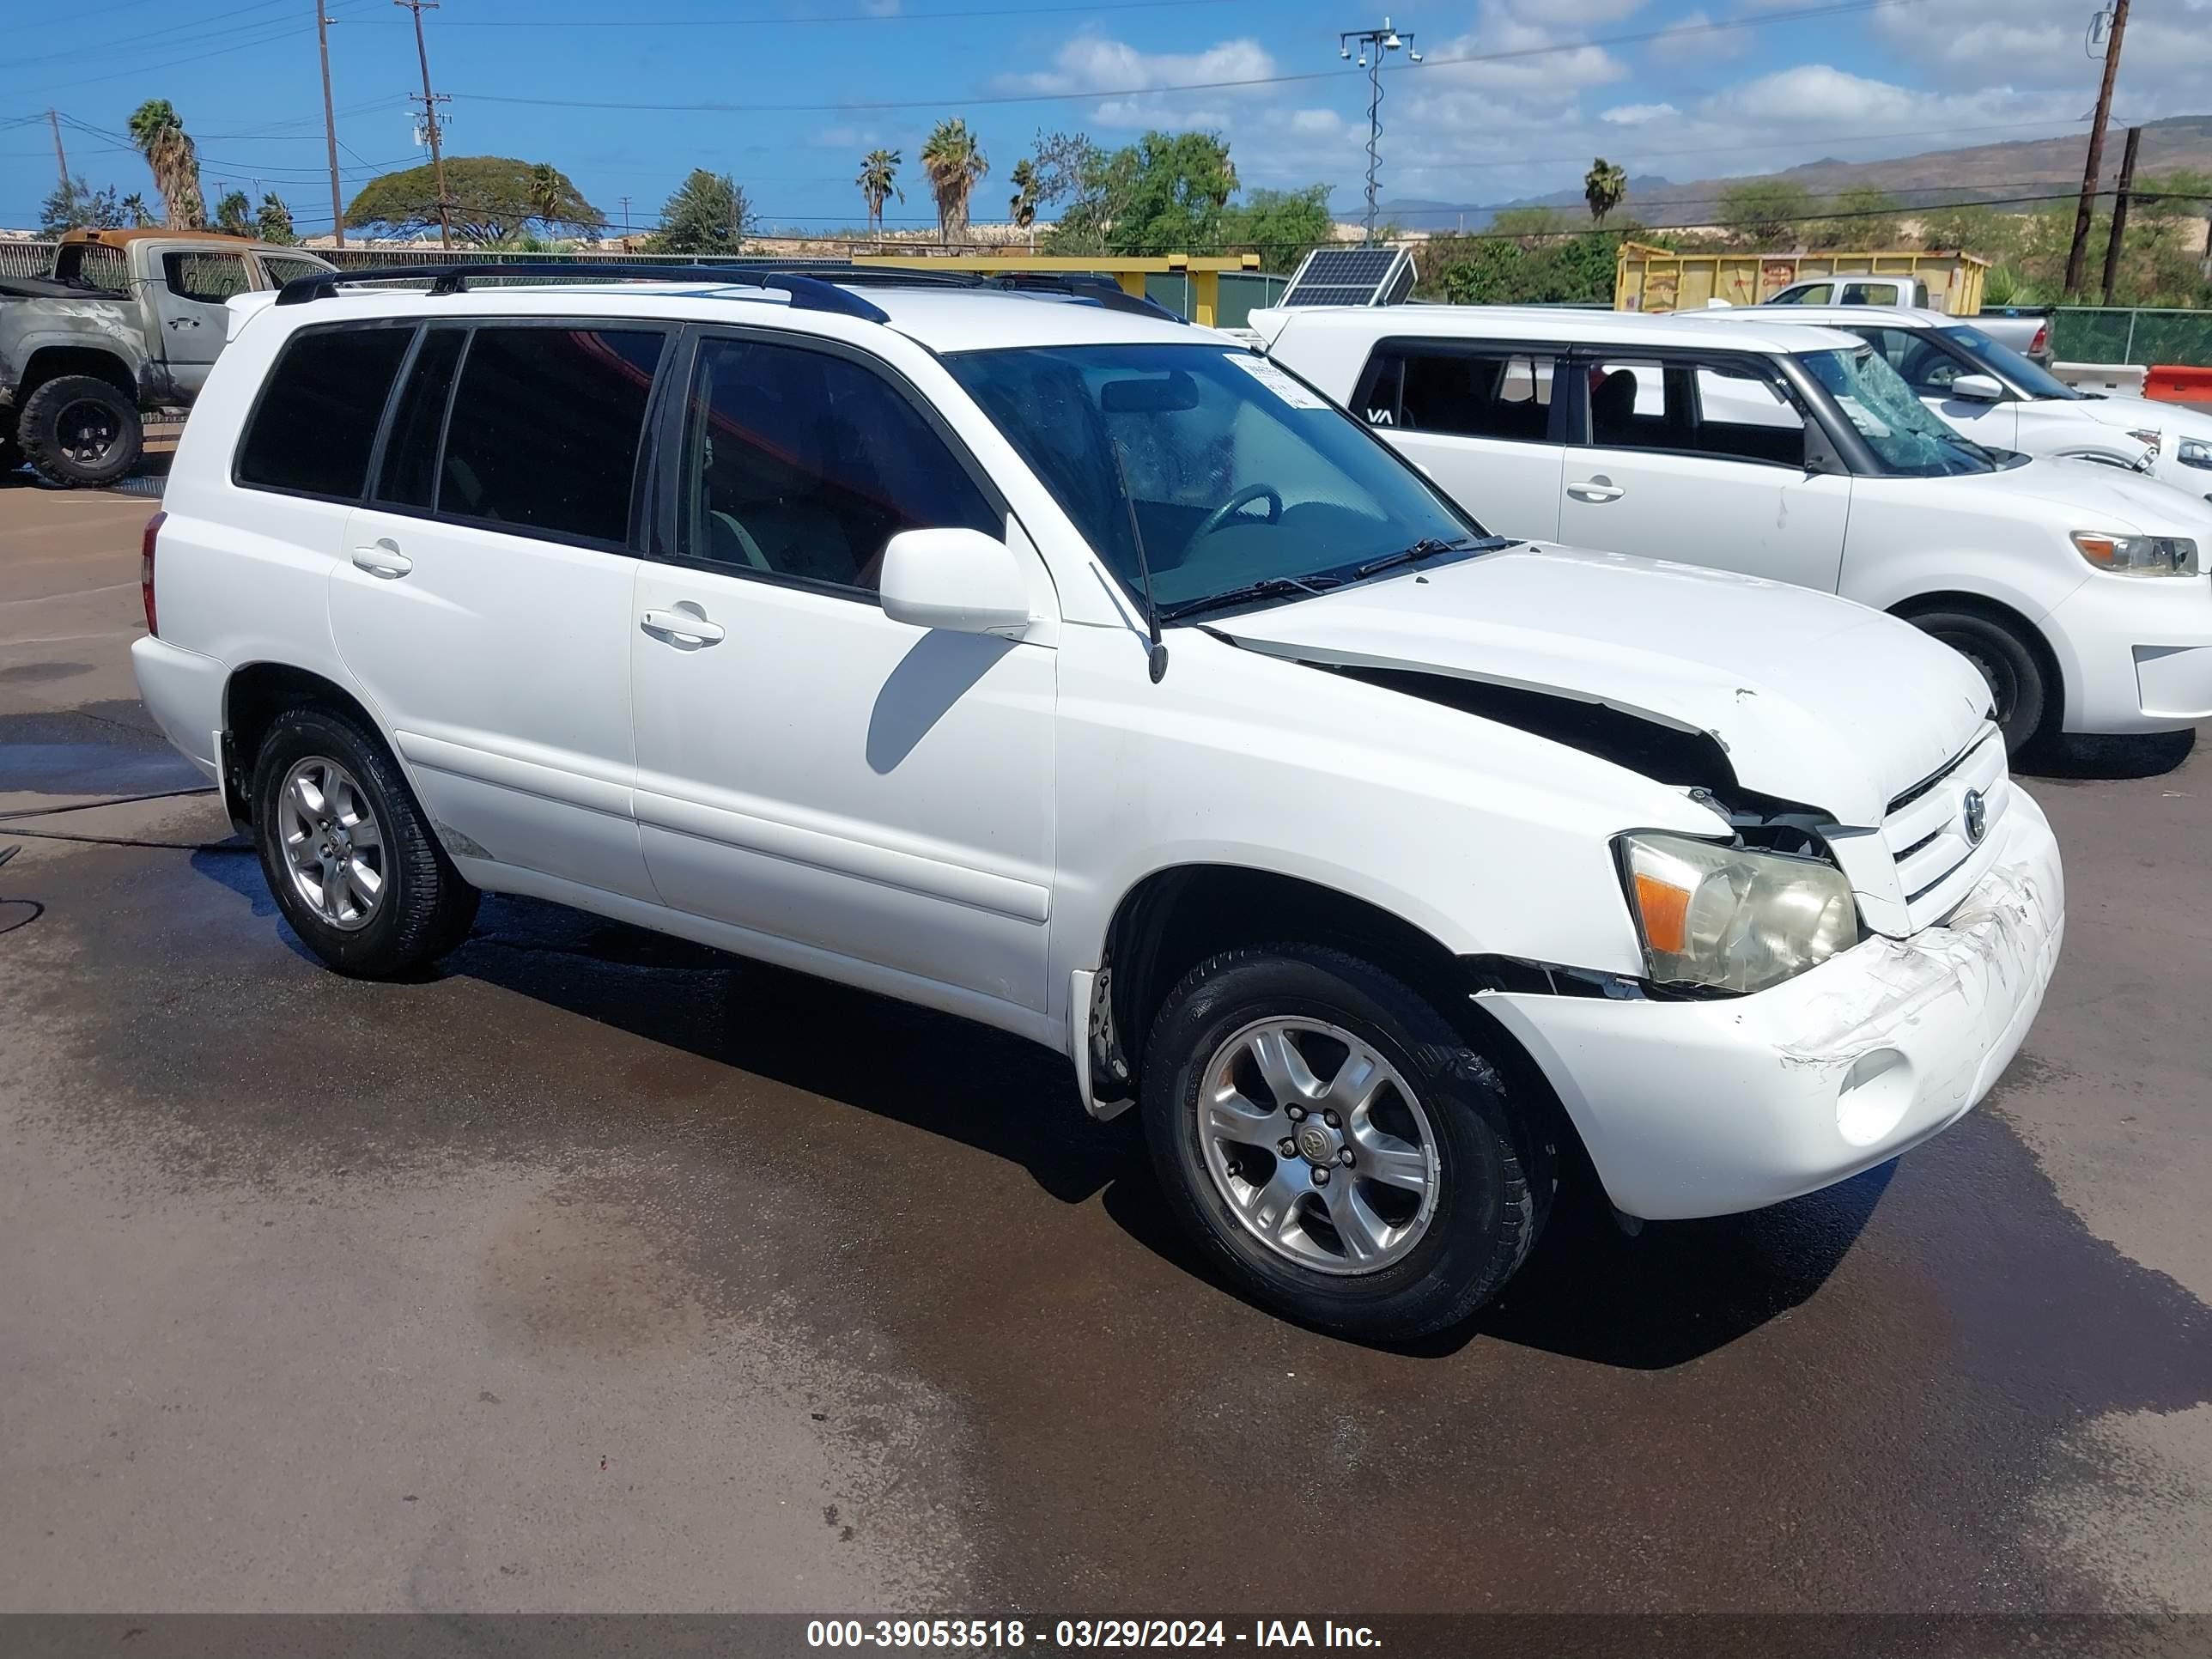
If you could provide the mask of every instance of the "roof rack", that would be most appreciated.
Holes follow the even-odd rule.
[[[823,279],[845,287],[924,287],[1062,294],[1105,308],[1153,316],[1181,324],[1188,320],[1163,304],[1127,293],[1114,278],[1090,272],[929,270],[908,266],[859,266],[815,272]]]
[[[523,278],[549,275],[609,280],[709,283],[720,286],[762,289],[784,292],[793,307],[837,313],[878,323],[889,322],[887,313],[817,275],[736,266],[702,264],[678,265],[614,261],[555,261],[425,264],[317,272],[289,282],[277,292],[276,305],[306,304],[331,296],[343,286],[383,282],[428,280],[431,295],[447,295],[466,291],[471,278]]]

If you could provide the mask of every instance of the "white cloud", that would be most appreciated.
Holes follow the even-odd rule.
[[[1714,28],[1711,15],[1701,9],[1682,13],[1645,49],[1651,59],[1664,64],[1708,63],[1741,56],[1749,46],[1753,31],[1741,28]]]
[[[1243,38],[1223,42],[1198,53],[1149,53],[1121,41],[1086,33],[1064,43],[1047,71],[996,77],[996,84],[1004,90],[1062,94],[1103,93],[1263,78],[1276,73],[1275,59],[1253,39]]]
[[[1344,125],[1343,118],[1334,110],[1325,108],[1306,108],[1295,111],[1290,118],[1290,129],[1293,133],[1308,136],[1330,136],[1340,132]]]
[[[1671,103],[1659,102],[1619,106],[1602,112],[1599,119],[1610,124],[1626,126],[1640,125],[1680,115],[1680,112]]]

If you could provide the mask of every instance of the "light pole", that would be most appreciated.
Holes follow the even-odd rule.
[[[1340,33],[1340,58],[1351,60],[1355,45],[1358,47],[1358,64],[1367,70],[1370,82],[1369,122],[1370,135],[1366,149],[1365,208],[1364,245],[1373,245],[1375,239],[1379,161],[1379,106],[1382,96],[1379,76],[1382,61],[1387,53],[1406,48],[1410,64],[1420,64],[1421,54],[1411,46],[1413,31],[1396,32],[1387,15],[1379,27]]]

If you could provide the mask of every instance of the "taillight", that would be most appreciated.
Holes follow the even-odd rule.
[[[155,592],[155,560],[158,533],[166,519],[166,513],[156,511],[146,523],[142,541],[141,586],[147,630],[150,635],[158,637]]]
[[[2039,326],[2030,343],[2030,355],[2043,352],[2048,346],[2050,331],[2047,323]]]

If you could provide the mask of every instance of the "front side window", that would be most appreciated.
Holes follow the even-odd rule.
[[[1829,304],[1833,285],[1827,283],[1817,283],[1802,286],[1788,290],[1777,297],[1773,303],[1810,306]]]
[[[234,253],[176,252],[163,255],[164,280],[168,289],[179,297],[199,303],[222,304],[235,295],[248,291],[251,287],[244,257]]]
[[[2014,386],[2030,398],[2079,399],[2084,395],[2023,356],[1969,325],[1951,325],[1941,331],[1950,343],[1975,361],[1979,372],[1988,373]]]
[[[1754,368],[1730,359],[1700,362],[1689,360],[1607,361],[1589,368],[1589,441],[1593,446],[1801,466],[1805,457],[1803,415],[1776,382]]]
[[[1548,435],[1554,360],[1550,354],[1460,349],[1445,343],[1395,343],[1377,349],[1352,401],[1353,410],[1371,425],[1455,435],[1543,442]]]
[[[301,331],[285,345],[272,370],[241,441],[235,468],[238,483],[351,501],[362,497],[378,426],[389,392],[413,336],[412,326],[341,326]]]
[[[433,327],[427,331],[407,372],[387,435],[380,482],[374,493],[376,501],[391,507],[429,511],[434,507],[440,446],[454,377],[468,334],[465,327]]]
[[[698,350],[687,411],[679,548],[685,556],[740,570],[870,593],[878,587],[882,553],[893,534],[920,528],[969,528],[1002,537],[1006,526],[950,449],[907,397],[867,367],[832,353],[756,340],[709,337]]]
[[[1156,599],[1168,609],[1278,580],[1316,585],[1352,578],[1368,562],[1432,542],[1448,551],[1481,533],[1402,459],[1311,390],[1260,355],[1224,345],[1166,343],[1024,348],[962,353],[947,358],[951,372],[1037,475],[1091,546],[1130,592],[1141,592],[1136,535],[1140,532]]]
[[[438,514],[603,544],[622,544],[628,540],[633,489],[648,398],[666,336],[657,331],[557,326],[489,325],[471,331],[447,420],[435,506]]]
[[[1897,476],[1932,477],[1989,472],[1996,469],[1997,460],[1990,452],[1957,432],[1929,410],[1876,347],[1869,344],[1855,350],[1832,350],[1805,354],[1797,360],[1829,392],[1865,442],[1884,472]]]

